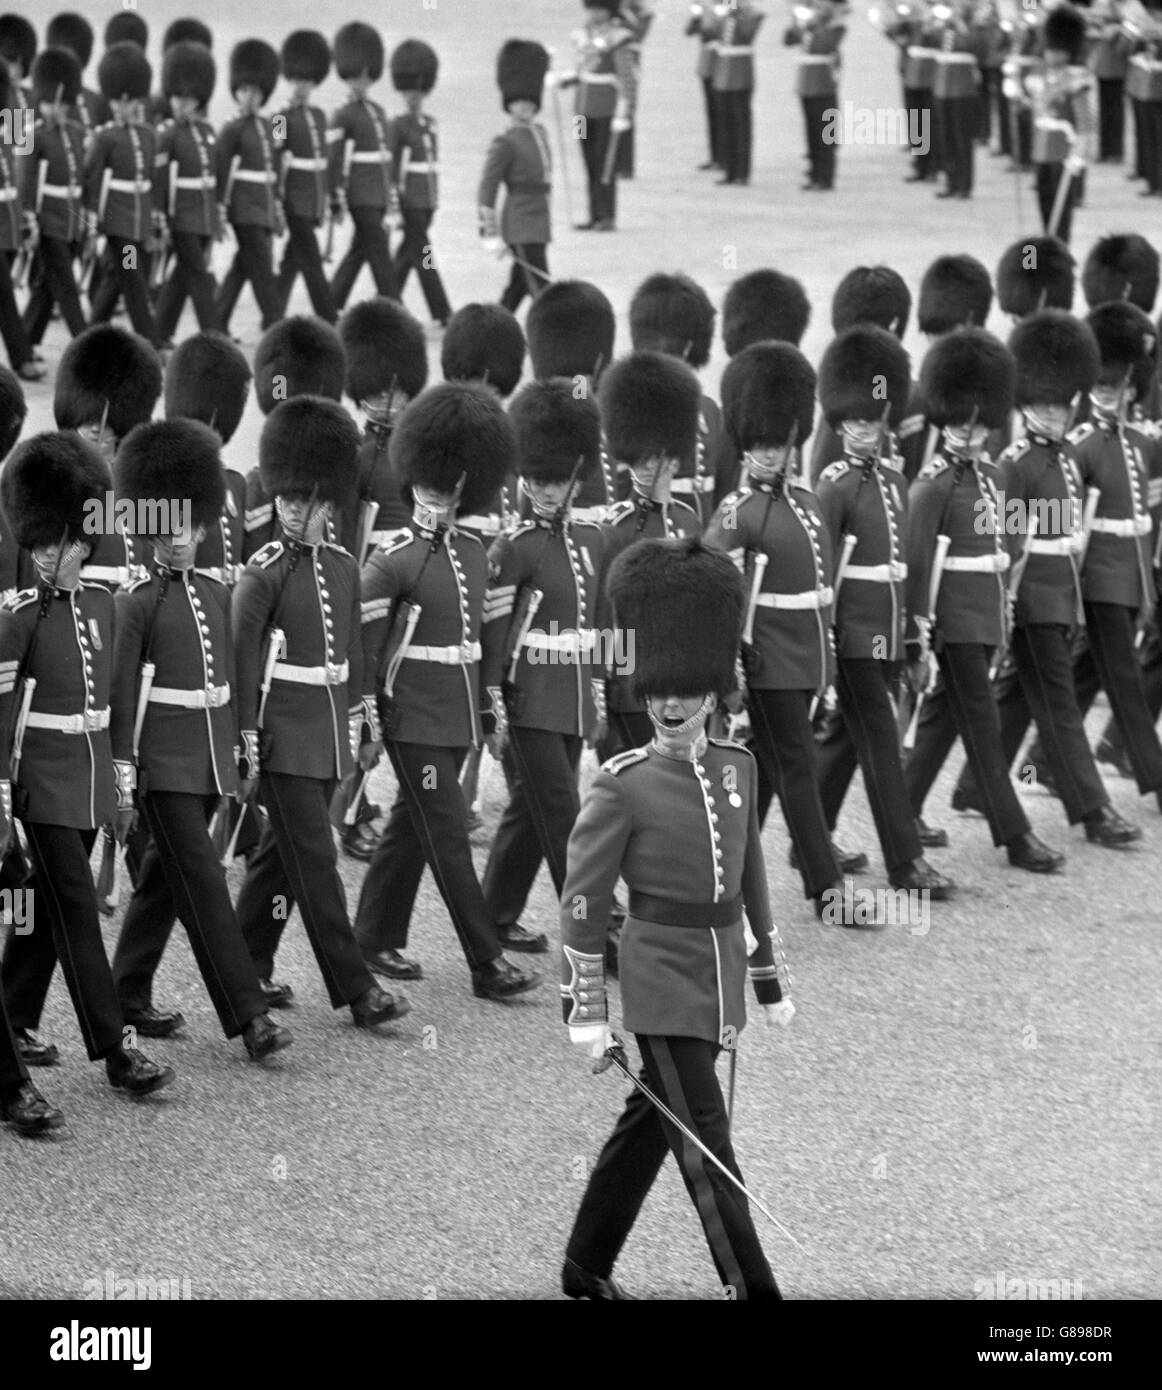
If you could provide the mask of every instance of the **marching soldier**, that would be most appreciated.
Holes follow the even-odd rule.
[[[575,115],[579,120],[582,151],[587,175],[589,220],[577,225],[577,230],[611,231],[616,230],[618,159],[620,141],[631,133],[636,101],[637,72],[631,48],[633,29],[620,18],[621,0],[582,0],[588,12],[586,26],[573,34],[577,65],[576,72],[564,74],[558,80],[560,87],[576,86]]]
[[[395,255],[394,270],[401,295],[410,271],[415,268],[432,320],[445,327],[452,313],[429,239],[430,226],[437,207],[437,132],[435,119],[422,109],[425,99],[435,85],[439,58],[430,46],[418,40],[407,40],[395,49],[390,60],[393,85],[403,95],[408,110],[392,122],[392,161],[403,225],[403,240]]]
[[[800,352],[786,343],[753,344],[731,359],[722,378],[725,423],[747,470],[748,485],[725,498],[706,531],[706,544],[726,550],[746,580],[747,602],[743,632],[743,662],[757,764],[757,814],[761,829],[773,794],[778,794],[807,896],[822,909],[824,893],[839,884],[841,875],[820,798],[811,710],[813,700],[830,686],[834,663],[831,634],[834,560],[829,535],[812,489],[799,478],[798,454],[812,431],[816,374]]]
[[[228,588],[195,570],[196,550],[217,523],[226,497],[217,436],[203,424],[181,420],[139,426],[122,445],[116,461],[117,496],[139,505],[170,501],[169,527],[136,531],[153,546],[152,572],[117,595],[110,738],[119,788],[135,790],[153,842],[125,915],[114,973],[126,1023],[147,1034],[157,1015],[149,1005],[153,972],[136,979],[118,968],[133,951],[133,940],[160,927],[151,965],[161,957],[175,910],[186,928],[199,969],[227,1038],[241,1035],[249,1056],[257,1062],[290,1045],[291,1034],[271,1021],[254,966],[239,931],[224,874],[207,826],[222,799],[237,792],[237,714],[234,699]],[[151,920],[152,900],[168,889],[168,913]],[[139,517],[143,529],[153,518]]]
[[[409,1001],[380,989],[361,958],[348,917],[328,810],[338,784],[352,769],[353,749],[364,743],[359,568],[348,552],[323,540],[330,511],[345,506],[357,482],[358,430],[339,404],[309,395],[283,401],[268,417],[260,442],[260,467],[267,490],[275,502],[283,537],[254,554],[238,582],[233,609],[242,783],[258,781],[268,817],[236,902],[237,916],[269,1004],[287,1003],[292,991],[272,982],[274,959],[292,904],[296,902],[334,1009],[350,1006],[354,1025],[368,1030],[408,1013]]]
[[[750,183],[753,137],[752,106],[755,77],[753,49],[755,41],[766,14],[751,0],[732,0],[723,6],[717,22],[712,84],[717,104],[720,136],[720,161],[724,175],[715,182],[721,185]]]
[[[1134,232],[1104,236],[1094,243],[1082,267],[1081,284],[1087,306],[1091,309],[1114,300],[1125,300],[1148,314],[1153,312],[1159,284],[1160,260],[1158,250],[1144,237]]]
[[[784,33],[785,46],[800,46],[796,86],[804,117],[809,166],[808,179],[801,191],[830,191],[834,185],[836,166],[836,141],[826,112],[836,110],[838,99],[838,78],[841,61],[840,46],[845,35],[849,6],[830,0],[813,0],[812,4],[795,6],[794,22]]]
[[[159,126],[157,139],[158,197],[176,262],[159,295],[156,307],[158,334],[167,342],[174,336],[187,296],[192,301],[199,328],[204,332],[218,327],[217,284],[208,266],[213,243],[222,233],[217,197],[215,134],[205,114],[217,78],[214,60],[208,49],[190,40],[173,44],[165,54],[162,77],[163,92],[173,116]]]
[[[984,327],[993,304],[993,284],[987,268],[974,257],[961,254],[939,256],[927,267],[921,280],[917,306],[917,325],[922,333],[931,338],[940,336],[962,327]]]
[[[1123,20],[1121,0],[1105,0],[1092,19],[1099,26],[1087,57],[1087,65],[1093,73],[1097,84],[1099,144],[1098,157],[1103,162],[1122,163],[1124,149],[1125,85],[1133,43]]]
[[[995,651],[1005,645],[1009,618],[1009,554],[997,468],[983,451],[989,431],[1004,427],[1013,407],[1016,369],[1010,352],[981,328],[968,328],[942,336],[924,358],[921,385],[928,418],[941,433],[939,445],[910,490],[908,526],[909,658],[917,701],[925,700],[931,663],[937,663],[955,730],[962,738],[995,845],[1006,847],[1010,864],[1037,874],[1055,872],[1065,860],[1035,837],[1014,790],[1002,744],[1000,719],[988,672]],[[911,804],[917,817],[952,740],[939,752],[928,746],[937,726],[921,727],[904,769]]]
[[[373,969],[393,978],[420,978],[420,965],[404,956],[416,895],[426,862],[430,866],[470,969],[474,995],[491,1000],[506,999],[536,987],[541,977],[506,960],[501,948],[528,950],[537,939],[517,925],[497,924],[491,916],[473,866],[466,808],[458,778],[468,747],[481,742],[483,697],[480,687],[480,631],[487,580],[487,556],[478,538],[456,530],[457,510],[476,511],[494,495],[515,452],[512,428],[497,397],[479,387],[458,382],[429,387],[403,414],[392,438],[391,453],[401,484],[410,489],[415,505],[412,526],[394,541],[377,549],[363,570],[364,694],[376,741],[381,734],[398,781],[397,797],[363,883],[356,922],[359,945]]]
[[[49,22],[45,31],[45,48],[66,48],[74,54],[82,74],[91,60],[94,41],[94,29],[85,17],[74,12],[64,12],[56,15]],[[87,140],[96,129],[112,117],[106,99],[97,91],[82,85],[69,113],[69,118],[81,125]]]
[[[1079,203],[1088,157],[1088,148],[1096,123],[1093,77],[1082,63],[1085,40],[1085,20],[1070,4],[1060,4],[1046,15],[1043,31],[1044,63],[1042,73],[1028,73],[1024,82],[1031,101],[1036,188],[1044,232],[1069,244],[1073,209]]]
[[[260,340],[254,356],[254,387],[256,401],[263,415],[268,417],[279,402],[302,395],[316,395],[338,402],[343,394],[346,367],[344,350],[336,329],[321,319],[307,316],[292,316],[271,327]],[[246,476],[245,535],[243,559],[247,560],[277,537],[277,522],[273,500],[264,484],[260,467],[253,467]]]
[[[511,753],[515,774],[482,881],[485,902],[503,943],[516,931],[528,940],[523,949],[548,951],[547,936],[521,928],[520,919],[543,858],[558,896],[564,887],[567,842],[579,808],[577,774],[583,744],[592,746],[605,729],[604,673],[594,663],[596,605],[603,576],[604,537],[598,524],[572,520],[569,504],[581,480],[601,467],[601,418],[594,399],[574,396],[572,381],[558,379],[530,383],[515,398],[509,412],[516,438],[515,462],[533,516],[494,542],[489,554],[489,582],[483,614],[481,679]]]
[[[254,38],[235,45],[230,58],[230,90],[239,107],[238,115],[222,127],[217,140],[215,162],[220,217],[233,229],[237,247],[233,262],[222,281],[217,298],[218,326],[227,333],[236,302],[248,280],[260,308],[263,332],[283,318],[283,305],[273,268],[273,238],[287,229],[280,193],[279,175],[284,139],[270,118],[261,114],[278,81],[279,57],[270,45]]]
[[[109,734],[113,641],[113,597],[103,586],[88,584],[80,577],[94,512],[104,511],[112,486],[109,470],[96,450],[77,436],[63,433],[35,435],[13,454],[0,477],[0,499],[16,543],[30,551],[39,577],[36,586],[19,592],[0,607],[0,740],[10,777],[0,781],[0,847],[7,849],[15,818],[21,821],[36,875],[38,922],[32,933],[11,935],[3,957],[3,987],[19,1048],[26,1064],[53,1065],[58,1051],[35,1036],[56,963],[60,961],[90,1060],[103,1059],[109,1084],[140,1096],[170,1085],[175,1074],[138,1051],[122,1016],[101,935],[97,900],[89,860],[98,827],[115,820],[123,840],[133,816],[131,793],[116,781]]]
[[[332,215],[337,222],[349,213],[352,224],[351,242],[333,277],[330,291],[337,312],[343,309],[364,263],[370,268],[379,295],[399,299],[399,290],[392,264],[386,224],[398,208],[392,159],[390,124],[381,106],[368,98],[367,92],[382,77],[385,57],[382,39],[371,25],[355,22],[342,26],[335,35],[333,50],[336,73],[348,86],[351,99],[332,115],[328,134],[332,195]]]
[[[732,357],[752,343],[772,339],[798,346],[806,330],[811,314],[811,306],[801,281],[774,269],[765,268],[745,274],[730,284],[723,302],[722,330],[723,344],[728,356]]]
[[[317,241],[317,230],[328,218],[338,184],[335,168],[329,160],[327,118],[321,108],[311,104],[311,92],[326,79],[331,67],[331,49],[325,37],[315,30],[298,30],[289,35],[281,47],[282,76],[291,84],[292,100],[279,114],[285,126],[281,186],[288,238],[276,284],[285,311],[296,277],[302,275],[316,316],[334,324],[338,317]],[[326,231],[330,247],[334,224]]]
[[[603,765],[590,787],[568,845],[568,869],[561,904],[561,996],[571,1041],[589,1057],[602,1058],[621,1042],[610,1029],[603,957],[617,879],[624,876],[630,892],[620,987],[624,1026],[637,1036],[649,1098],[636,1088],[594,1166],[567,1244],[561,1284],[568,1297],[609,1300],[629,1297],[612,1278],[613,1267],[670,1148],[700,1218],[720,1280],[734,1299],[781,1298],[754,1228],[731,1143],[730,1118],[714,1068],[720,1050],[734,1048],[746,1018],[743,987],[748,976],[768,1021],[789,1022],[793,1010],[776,960],[782,955],[771,917],[756,809],[757,768],[742,745],[705,737],[705,719],[732,689],[744,603],[741,579],[727,558],[691,540],[650,540],[619,556],[611,576],[613,602],[625,627],[637,633],[635,689],[648,706],[651,741]],[[744,912],[756,945],[748,960],[743,923]],[[670,1114],[654,1113],[656,1097]]]
[[[550,200],[552,161],[547,132],[538,120],[549,63],[549,54],[539,43],[509,39],[498,53],[496,79],[504,109],[510,117],[510,126],[490,144],[477,194],[479,228],[485,250],[496,256],[512,255],[513,263],[510,279],[499,301],[502,307],[514,312],[526,296],[534,300],[551,284],[546,251],[551,239]],[[505,200],[498,219],[496,206],[501,186],[505,188]]]
[[[903,415],[909,391],[909,357],[895,336],[875,326],[856,326],[835,339],[824,354],[819,372],[818,394],[823,416],[843,439],[844,457],[823,471],[816,488],[838,563],[835,630],[837,662],[836,686],[842,725],[820,744],[820,795],[829,828],[834,828],[858,760],[892,887],[927,893],[936,901],[949,897],[955,885],[925,862],[904,783],[894,702],[904,655],[907,489],[897,456],[889,456],[891,428]]]
[[[165,61],[173,47],[186,43],[197,43],[209,52],[213,49],[213,35],[208,26],[199,20],[191,18],[179,18],[169,24],[163,34],[162,47],[163,73]],[[163,91],[151,95],[145,107],[145,121],[157,129],[170,118],[172,111],[170,100],[165,96],[163,83]]]

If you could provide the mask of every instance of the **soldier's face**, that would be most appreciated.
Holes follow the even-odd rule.
[[[572,489],[569,481],[553,482],[541,482],[528,479],[523,482],[524,489],[535,507],[543,512],[555,512],[562,506]]]
[[[537,106],[530,100],[519,99],[508,103],[508,111],[512,116],[521,121],[531,121],[536,114]]]
[[[112,463],[117,448],[117,439],[105,420],[90,422],[78,428],[77,432],[79,436],[94,447],[108,463]]]
[[[410,90],[404,94],[405,105],[408,111],[413,114],[417,114],[421,110],[424,98],[424,94],[420,91],[416,90]]]
[[[366,398],[362,403],[363,410],[368,419],[377,424],[385,424],[392,423],[398,414],[406,407],[409,399],[405,393],[397,388]]]
[[[235,96],[240,109],[247,114],[254,114],[260,109],[263,103],[263,95],[261,89],[255,84],[243,84],[235,91]]]
[[[307,79],[297,79],[290,82],[292,99],[296,105],[307,105],[313,89],[313,84]]]
[[[58,588],[69,589],[75,588],[79,580],[80,569],[91,552],[92,545],[81,537],[72,540],[62,539],[47,545],[34,547],[31,552],[38,574],[48,583],[55,583]]]
[[[1027,414],[1038,432],[1053,440],[1060,439],[1069,427],[1073,413],[1072,407],[1068,405],[1048,404],[1040,404],[1027,408]]]
[[[670,753],[686,753],[701,735],[706,719],[716,703],[712,695],[688,697],[673,695],[653,695],[648,698],[648,707],[658,743]]]
[[[299,494],[287,497],[280,496],[277,500],[278,517],[284,530],[291,539],[307,545],[317,545],[322,538],[330,512],[330,503],[320,501],[305,495]]]
[[[175,535],[156,537],[153,542],[155,555],[160,564],[172,569],[187,569],[193,566],[198,547],[205,538],[205,528],[201,526],[193,527],[187,524]]]
[[[171,111],[175,119],[182,121],[186,121],[192,118],[198,110],[198,103],[195,97],[175,95],[171,97],[170,102]]]

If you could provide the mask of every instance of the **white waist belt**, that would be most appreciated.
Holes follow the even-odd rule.
[[[1080,545],[1080,539],[1072,536],[1049,539],[1042,539],[1034,538],[1029,544],[1031,554],[1063,556],[1069,556],[1078,552]]]
[[[231,692],[230,685],[228,683],[218,686],[212,686],[205,689],[184,689],[152,687],[147,702],[193,709],[220,708],[228,704]]]
[[[492,536],[498,535],[502,529],[502,519],[495,515],[477,515],[457,516],[455,524],[458,529],[467,529],[482,534]]]
[[[1150,534],[1151,528],[1151,519],[1147,516],[1123,519],[1095,518],[1092,523],[1092,531],[1124,538],[1133,538]]]
[[[0,190],[0,202],[7,202],[15,200],[17,196],[17,189],[13,186],[9,186]]]
[[[580,629],[556,634],[551,634],[541,631],[530,631],[523,640],[526,647],[549,651],[578,653],[592,649],[595,639],[594,629]]]
[[[878,565],[848,565],[844,572],[844,580],[853,579],[874,582],[896,582],[907,578],[908,567],[905,562],[892,562]]]
[[[203,175],[201,176],[177,177],[174,181],[175,188],[182,189],[204,191],[215,187],[217,181],[213,175]]]
[[[110,709],[107,707],[99,710],[90,710],[76,715],[56,715],[38,712],[30,712],[27,717],[26,728],[37,728],[69,734],[80,734],[107,729],[110,723]]]
[[[244,169],[238,169],[234,174],[234,180],[241,182],[267,184],[274,182],[276,178],[274,171],[264,171]]]
[[[945,558],[943,569],[950,572],[969,572],[1004,573],[1010,568],[1010,555],[1006,552],[973,556],[950,556]]]
[[[273,671],[274,678],[288,682],[316,686],[325,686],[338,685],[347,681],[349,669],[347,660],[337,665],[333,664],[305,667],[279,661],[275,663]]]
[[[752,56],[754,50],[752,45],[719,45],[717,49],[718,56],[731,57]],[[830,61],[829,57],[823,55],[825,61]],[[820,55],[800,55],[802,56],[815,57]]]
[[[1045,131],[1061,131],[1072,134],[1076,131],[1073,123],[1064,119],[1047,116],[1038,116],[1034,123],[1036,128]]]
[[[406,166],[406,173],[426,173],[435,172],[438,166],[433,162],[409,162]]]
[[[700,478],[687,477],[674,479],[671,485],[671,492],[682,494],[707,493],[712,492],[715,486],[715,479],[711,476],[705,475]]]
[[[456,646],[435,646],[415,645],[404,647],[403,658],[450,665],[464,665],[480,661],[482,652],[481,644],[477,641]]]
[[[941,50],[928,47],[913,45],[906,48],[906,56],[915,59],[935,59],[939,57]]]
[[[108,184],[108,188],[113,191],[141,194],[151,191],[151,182],[146,179],[131,180],[111,178]]]
[[[823,588],[795,593],[779,593],[775,592],[761,593],[756,597],[758,607],[787,610],[821,610],[833,601],[833,590],[830,585]]]
[[[811,64],[815,65],[832,63],[832,56],[827,54],[800,54],[799,61],[801,65]],[[750,49],[740,50],[746,52],[750,52]]]
[[[326,170],[329,162],[324,158],[291,157],[287,163],[288,169],[315,172],[321,172]]]
[[[43,196],[74,200],[80,196],[81,190],[80,185],[55,185],[45,183],[41,190]]]
[[[242,565],[229,565],[220,567],[196,567],[195,573],[213,579],[228,585],[234,585],[237,581]]]
[[[977,60],[974,54],[959,51],[947,52],[942,51],[936,51],[936,61],[944,63],[968,63],[975,64]]]
[[[391,156],[389,151],[383,150],[361,151],[353,152],[350,158],[352,163],[385,163],[390,162]]]
[[[613,85],[617,84],[618,79],[616,73],[599,73],[581,72],[580,77],[581,82],[600,84]],[[729,50],[720,49],[720,52],[726,52]]]
[[[80,577],[85,580],[105,583],[126,584],[129,579],[129,567],[103,566],[82,566]]]

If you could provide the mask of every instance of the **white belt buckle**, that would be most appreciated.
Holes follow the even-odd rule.
[[[82,722],[83,731],[88,732],[98,731],[102,728],[101,717],[102,711],[92,710],[86,710],[80,718]]]
[[[333,686],[341,684],[345,678],[340,664],[331,663],[327,663],[325,667],[326,673],[326,684]]]

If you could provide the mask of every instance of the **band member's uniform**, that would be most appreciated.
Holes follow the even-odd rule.
[[[1050,10],[1043,25],[1044,62],[1040,72],[1029,72],[1024,83],[1031,100],[1033,151],[1037,197],[1044,231],[1069,244],[1073,210],[1078,205],[1096,122],[1094,79],[1082,61],[1085,42],[1085,22],[1080,13],[1067,3]]]
[[[617,210],[618,144],[632,129],[636,100],[637,72],[631,48],[632,30],[619,19],[617,6],[584,0],[587,9],[602,11],[573,34],[578,70],[559,79],[562,86],[576,85],[574,112],[578,122],[587,180],[589,218],[579,229],[610,231],[615,229]]]
[[[785,45],[800,47],[796,80],[796,90],[803,111],[809,167],[804,191],[833,189],[835,179],[837,143],[829,126],[828,112],[837,109],[840,47],[846,31],[847,5],[829,0],[815,0],[807,9],[807,17],[789,26],[784,35]]]
[[[707,159],[699,168],[705,170],[721,167],[720,142],[720,118],[716,96],[713,87],[713,75],[717,37],[717,21],[723,6],[693,3],[685,30],[685,35],[697,37],[700,43],[696,74],[702,89],[707,131]]]

